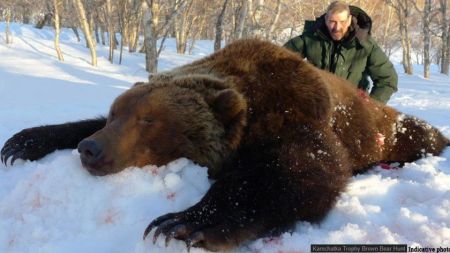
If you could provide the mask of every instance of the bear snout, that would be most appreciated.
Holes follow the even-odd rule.
[[[107,172],[101,170],[105,163],[104,160],[104,153],[102,148],[100,144],[96,140],[87,138],[81,141],[78,145],[78,152],[80,153],[80,157],[82,164],[91,174],[95,175],[100,176],[108,174]]]

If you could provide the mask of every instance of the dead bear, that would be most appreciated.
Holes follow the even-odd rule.
[[[188,248],[201,247],[212,251],[233,249],[245,242],[279,231],[284,231],[298,221],[319,222],[330,210],[352,175],[381,162],[411,162],[428,153],[438,156],[450,141],[436,129],[416,118],[404,115],[361,94],[344,80],[312,66],[290,51],[269,43],[251,39],[238,41],[207,57],[176,69],[153,76],[146,83],[137,85],[118,97],[111,107],[108,117],[59,125],[44,126],[22,130],[6,142],[1,152],[2,161],[14,163],[17,158],[35,160],[57,149],[78,147],[83,166],[94,175],[105,175],[118,172],[129,166],[162,165],[180,157],[186,157],[201,165],[207,166],[211,177],[217,180],[200,202],[184,211],[164,215],[152,221],[145,232],[145,236],[155,228],[154,240],[163,233],[168,243],[171,239],[184,240]]]

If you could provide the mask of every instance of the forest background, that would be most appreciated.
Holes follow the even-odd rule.
[[[38,28],[49,26],[55,27],[55,49],[59,59],[64,60],[59,44],[59,34],[61,27],[71,28],[79,40],[85,40],[86,46],[90,49],[92,65],[97,65],[96,44],[109,45],[109,61],[121,64],[124,50],[131,52],[140,52],[145,54],[146,70],[151,73],[157,73],[158,57],[164,47],[165,38],[171,37],[176,39],[177,52],[181,54],[191,54],[196,42],[200,40],[214,40],[214,49],[218,50],[225,45],[240,38],[256,37],[282,45],[290,38],[298,35],[302,32],[305,20],[313,20],[323,14],[331,1],[303,0],[1,0],[0,5],[0,20],[5,22],[6,43],[13,43],[13,36],[9,28],[10,22],[33,24]],[[428,79],[430,72],[430,64],[438,64],[442,74],[449,75],[450,41],[450,20],[449,0],[354,0],[347,3],[364,9],[373,20],[372,35],[389,57],[395,52],[402,52],[401,61],[405,73],[412,74],[414,63],[423,65],[423,76]]]

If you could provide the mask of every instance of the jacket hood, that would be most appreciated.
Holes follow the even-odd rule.
[[[350,38],[347,40],[351,40],[355,37],[361,42],[366,41],[371,32],[372,25],[372,21],[369,15],[364,11],[360,8],[355,6],[349,5],[350,13],[352,16],[352,23],[349,29],[350,33]],[[325,22],[325,13],[313,21],[311,20],[306,20],[304,29],[305,31],[314,32],[318,30],[323,31],[329,38],[329,34]]]

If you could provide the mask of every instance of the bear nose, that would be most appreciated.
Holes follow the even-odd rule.
[[[83,164],[83,165],[87,165],[87,166],[95,164],[101,158],[102,150],[102,149],[98,142],[92,139],[83,139],[78,145],[78,152],[80,153],[80,157]]]

